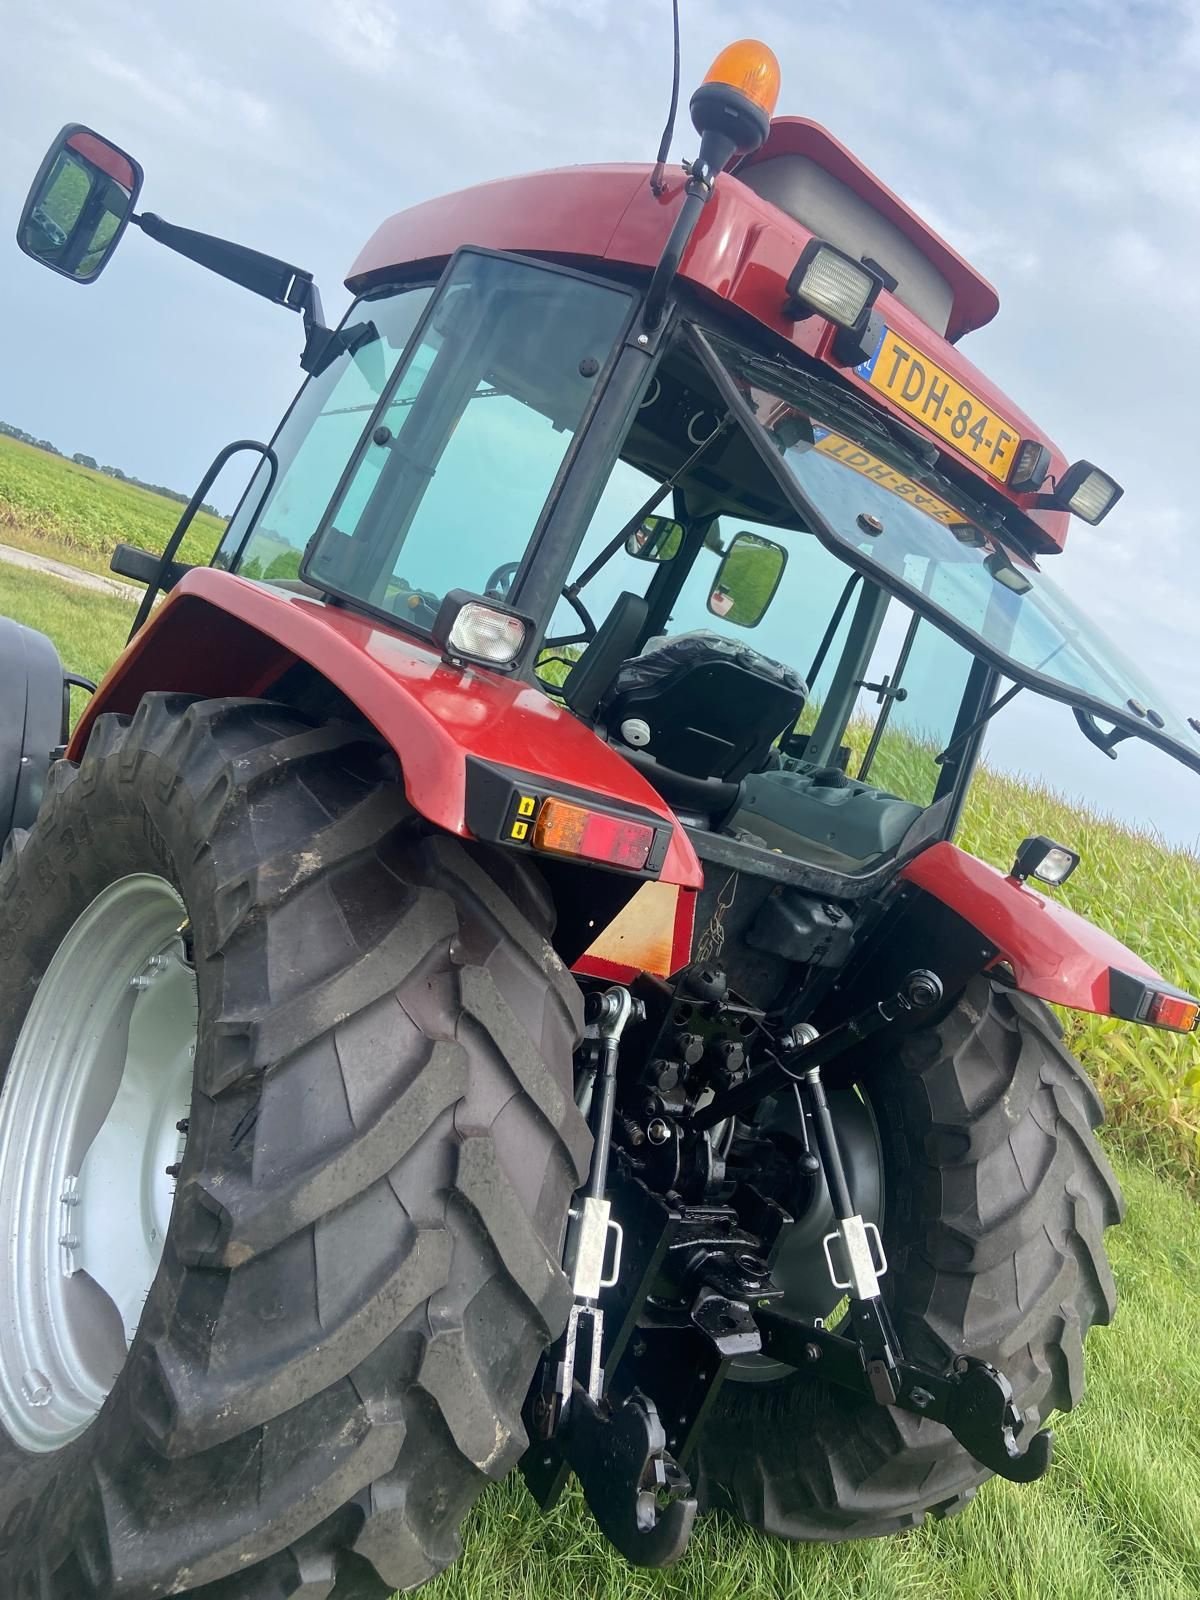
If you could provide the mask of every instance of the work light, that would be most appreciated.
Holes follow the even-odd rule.
[[[993,578],[999,583],[1016,594],[1026,594],[1032,587],[1031,582],[1011,561],[1003,549],[996,549],[986,559],[984,565]]]
[[[1009,477],[1009,488],[1024,492],[1034,492],[1040,489],[1046,478],[1051,460],[1051,452],[1045,444],[1035,439],[1027,439],[1022,441],[1016,453]]]
[[[1098,524],[1108,513],[1123,494],[1123,488],[1113,478],[1083,459],[1072,464],[1059,478],[1053,491],[1038,498],[1040,504],[1070,512],[1092,525]]]
[[[504,670],[510,669],[518,660],[529,633],[530,620],[491,600],[483,600],[467,591],[453,589],[444,597],[431,631],[434,640],[448,656]]]
[[[1030,836],[1023,841],[1018,849],[1010,878],[1019,883],[1031,877],[1056,888],[1064,883],[1079,864],[1079,854],[1044,836]]]
[[[785,313],[797,319],[815,312],[842,328],[854,329],[863,323],[882,286],[882,280],[878,274],[827,242],[813,238],[804,248],[788,280]]]

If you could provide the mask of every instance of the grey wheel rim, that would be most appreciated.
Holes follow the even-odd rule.
[[[178,893],[159,876],[139,874],[119,879],[98,895],[71,927],[44,975],[16,1043],[0,1097],[0,1423],[18,1445],[29,1451],[54,1451],[80,1435],[95,1418],[123,1365],[159,1263],[173,1203],[174,1170],[182,1154],[190,1100],[197,1028],[195,977],[181,935],[187,915]]]

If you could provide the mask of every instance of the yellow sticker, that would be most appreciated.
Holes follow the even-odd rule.
[[[517,814],[521,817],[530,818],[534,813],[536,805],[535,797],[526,795],[520,797],[517,809]]]
[[[947,527],[968,523],[967,516],[856,443],[838,434],[814,427],[816,451],[836,459],[844,466],[870,479],[892,494],[907,501],[915,507]]]
[[[1005,483],[1020,440],[1019,428],[999,415],[927,355],[885,326],[873,356],[854,371],[997,481]]]
[[[529,824],[524,821],[514,821],[511,827],[510,836],[513,840],[521,841],[525,840],[528,834]]]

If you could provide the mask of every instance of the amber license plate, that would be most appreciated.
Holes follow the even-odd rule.
[[[924,353],[886,327],[873,356],[854,370],[900,407],[932,429],[940,437],[998,481],[1006,481],[1020,437],[1016,427],[999,416]]]

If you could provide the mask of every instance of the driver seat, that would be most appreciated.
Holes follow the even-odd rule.
[[[641,655],[624,661],[603,704],[604,717],[616,747],[628,746],[660,768],[691,778],[733,784],[764,765],[774,741],[795,723],[807,699],[807,684],[794,670],[732,640],[705,629],[650,641]]]

